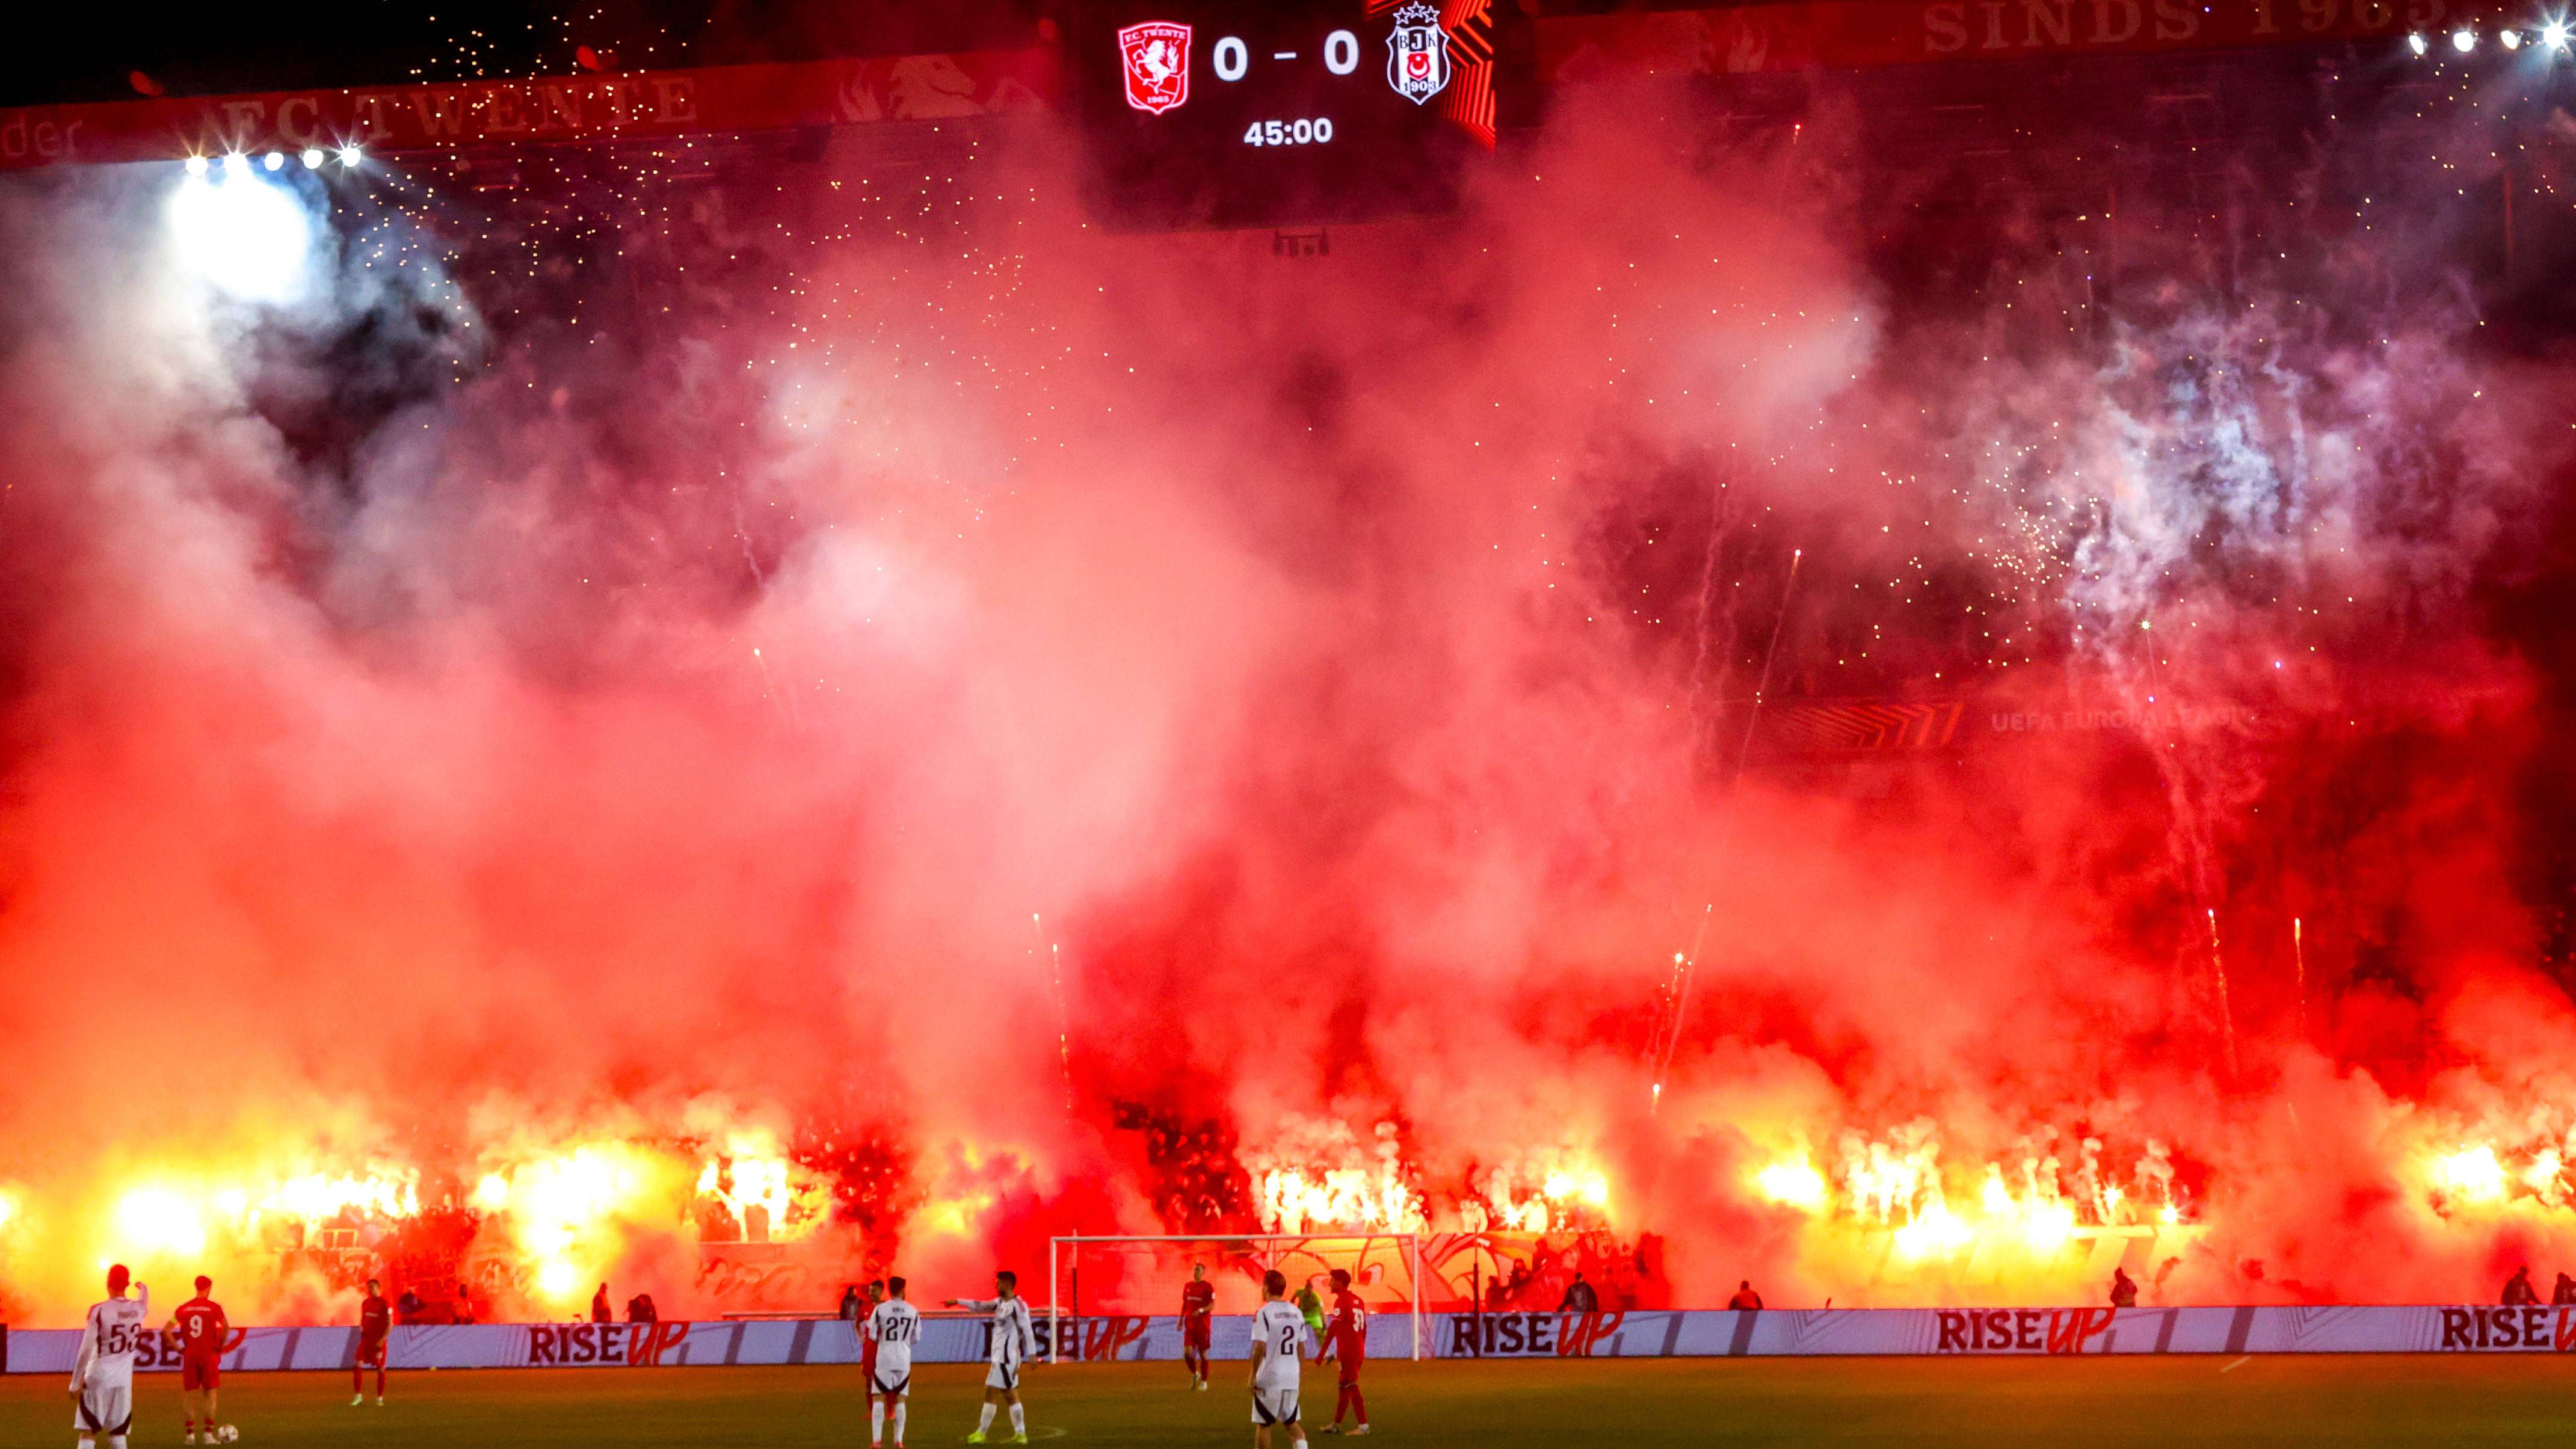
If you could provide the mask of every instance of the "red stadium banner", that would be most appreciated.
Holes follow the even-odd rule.
[[[1716,9],[1541,18],[1537,23],[1540,73],[1552,85],[1641,75],[1682,76],[1857,68],[1963,60],[2021,60],[2231,48],[2302,42],[2350,42],[2436,32],[2461,24],[2521,23],[2525,10],[2491,0],[1814,0]]]
[[[0,170],[59,164],[173,160],[186,156],[358,146],[372,152],[397,153],[483,145],[754,132],[899,121],[930,121],[1047,110],[1057,99],[1055,55],[1044,49],[749,65],[502,81],[354,88],[0,109]]]
[[[486,145],[743,133],[901,121],[931,121],[1050,110],[1061,96],[1056,52],[1036,46],[1019,50],[763,64],[512,80],[348,88],[0,109],[0,170],[352,145],[389,154]],[[1536,23],[1540,75],[1550,85],[1622,78],[1858,68],[1955,60],[2041,59],[2384,38],[2520,19],[2502,0],[1810,0],[1719,9],[1539,18]],[[1489,138],[1493,116],[1489,0],[1450,0],[1444,9],[1473,82],[1445,101],[1461,124]]]

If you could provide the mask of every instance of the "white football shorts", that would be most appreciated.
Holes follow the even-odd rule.
[[[1273,1388],[1256,1386],[1252,1392],[1252,1422],[1257,1425],[1274,1426],[1298,1423],[1299,1418],[1298,1388],[1293,1386]]]
[[[132,1409],[132,1390],[130,1381],[123,1383],[86,1383],[76,1406],[74,1427],[77,1433],[92,1435],[125,1436],[130,1432]]]

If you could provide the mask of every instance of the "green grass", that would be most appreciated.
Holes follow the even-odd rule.
[[[2172,1446],[2180,1444],[2563,1444],[2576,1434],[2576,1395],[2566,1359],[2535,1357],[2317,1357],[2068,1359],[1821,1359],[1372,1363],[1368,1376],[1377,1443],[1491,1449],[1644,1444],[1816,1444]],[[429,1449],[865,1445],[867,1422],[855,1368],[673,1368],[401,1373],[391,1379],[389,1407],[349,1408],[345,1375],[236,1374],[224,1390],[224,1414],[251,1449]],[[1139,1447],[1249,1443],[1242,1365],[1223,1365],[1210,1393],[1187,1393],[1177,1364],[1036,1367],[1027,1377],[1033,1440]],[[956,1444],[973,1425],[982,1368],[946,1365],[917,1371],[909,1437],[912,1446]],[[0,1379],[0,1446],[70,1444],[66,1384],[50,1373]],[[175,1374],[139,1375],[136,1446],[176,1445],[181,1421]],[[1311,1422],[1330,1417],[1331,1380],[1310,1369],[1305,1406]]]

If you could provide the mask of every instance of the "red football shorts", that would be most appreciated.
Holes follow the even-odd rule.
[[[357,1364],[383,1368],[386,1362],[387,1348],[387,1340],[379,1338],[371,1340],[362,1339],[357,1350]]]
[[[1185,1349],[1207,1351],[1212,1347],[1212,1318],[1193,1316],[1184,1318]]]
[[[218,1358],[185,1354],[181,1363],[182,1391],[213,1390],[219,1388],[220,1374],[220,1362]]]
[[[1339,1367],[1338,1386],[1344,1388],[1356,1387],[1365,1357],[1364,1341],[1354,1335],[1337,1335],[1334,1343],[1335,1357]]]

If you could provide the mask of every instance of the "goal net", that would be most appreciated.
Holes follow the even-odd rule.
[[[1411,1234],[1316,1234],[1232,1236],[1065,1236],[1051,1240],[1049,1315],[1063,1319],[1178,1316],[1183,1288],[1202,1264],[1215,1291],[1214,1313],[1226,1316],[1250,1316],[1263,1302],[1263,1275],[1276,1268],[1287,1278],[1291,1295],[1310,1282],[1329,1308],[1332,1270],[1344,1269],[1372,1317],[1411,1319],[1411,1357],[1420,1357],[1427,1329],[1422,1320],[1421,1240]]]

